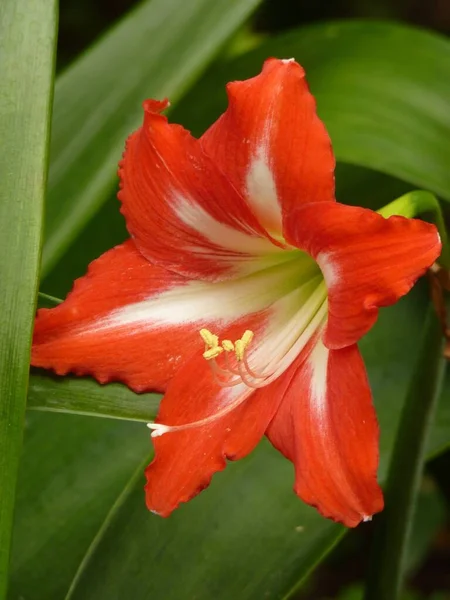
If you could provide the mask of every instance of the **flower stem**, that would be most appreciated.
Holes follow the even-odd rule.
[[[423,339],[415,373],[403,408],[387,481],[385,494],[386,508],[377,520],[365,593],[364,600],[398,600],[405,576],[406,564],[406,553],[410,537],[417,496],[425,459],[425,449],[442,383],[445,363],[442,353],[443,340],[440,324],[431,306],[426,317]]]
[[[412,218],[426,213],[430,213],[430,221],[435,224],[440,234],[442,245],[442,251],[438,262],[446,269],[450,269],[450,250],[448,237],[441,207],[436,197],[431,193],[427,191],[417,190],[408,193],[395,200],[377,211],[381,215],[386,218],[395,215],[400,215],[408,218]]]

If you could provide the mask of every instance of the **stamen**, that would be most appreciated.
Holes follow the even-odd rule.
[[[254,333],[250,330],[245,330],[241,338],[233,342],[228,339],[223,340],[219,346],[219,338],[206,329],[201,329],[200,334],[205,343],[206,347],[203,356],[209,363],[214,375],[216,381],[220,387],[231,387],[240,383],[244,383],[249,387],[254,389],[267,385],[268,381],[273,379],[274,373],[260,373],[251,369],[248,360],[246,353],[247,348],[254,338]],[[220,367],[215,359],[225,351],[225,368]],[[229,353],[234,352],[235,358],[237,365],[233,367]],[[230,379],[230,375],[238,376]]]
[[[250,330],[246,330],[241,338],[242,341],[246,348],[249,345],[253,339],[254,335],[253,331]]]
[[[222,341],[222,345],[223,349],[227,352],[231,352],[234,351],[235,348],[233,342],[230,340],[227,339]]]
[[[220,387],[231,387],[242,384],[248,387],[235,400],[221,410],[210,416],[196,421],[174,426],[158,423],[149,423],[148,427],[153,430],[152,437],[157,437],[169,432],[179,431],[209,425],[229,413],[243,403],[252,392],[252,390],[266,386],[278,378],[281,373],[285,370],[304,347],[313,334],[323,325],[327,310],[327,303],[323,301],[320,307],[304,329],[300,337],[294,343],[290,344],[280,360],[279,356],[272,357],[268,364],[268,368],[275,367],[270,373],[258,373],[249,366],[246,350],[254,337],[253,332],[249,330],[245,331],[242,337],[234,343],[230,340],[223,340],[219,346],[219,338],[208,330],[202,329],[200,334],[206,346],[204,356],[212,370],[215,380]],[[225,351],[225,369],[217,363],[217,357]],[[232,351],[237,364],[235,368],[231,363],[231,355]],[[370,515],[361,515],[365,521],[370,519]]]
[[[213,334],[208,329],[202,329],[199,333],[205,343],[205,351],[202,356],[208,361],[216,381],[220,387],[232,387],[242,382],[241,378],[230,379],[230,370],[221,368],[215,360],[225,349],[223,346],[219,346],[219,339],[217,335]],[[225,340],[225,347],[235,346],[230,340]]]
[[[224,350],[221,346],[216,346],[207,350],[203,353],[203,357],[208,361],[214,359],[221,354]]]
[[[235,352],[236,358],[238,362],[242,361],[244,354],[245,350],[245,346],[241,338],[235,342]]]
[[[264,373],[259,373],[250,368],[246,354],[244,354],[243,361],[243,363],[248,373],[253,377],[257,379],[265,379],[270,376],[269,375]]]
[[[244,357],[245,350],[251,342],[255,334],[250,330],[246,330],[240,339],[235,342],[235,349],[236,357],[238,361],[242,361]]]
[[[240,377],[234,379],[230,379],[230,372],[228,369],[224,369],[218,365],[216,360],[214,359],[209,362],[209,365],[215,377],[216,382],[218,383],[220,387],[231,387],[238,384],[243,382]],[[233,374],[240,375],[237,372]],[[221,378],[225,376],[225,379]]]
[[[240,376],[239,369],[232,366],[231,363],[228,352],[225,355],[225,359],[226,369],[233,374]]]
[[[218,346],[218,336],[217,336],[213,334],[207,329],[201,329],[199,333],[205,343],[208,347],[213,348]]]

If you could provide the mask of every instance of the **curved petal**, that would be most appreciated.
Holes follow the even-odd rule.
[[[395,216],[386,219],[371,210],[339,204],[324,203],[302,207],[295,212],[286,227],[289,241],[308,252],[315,258],[323,273],[328,289],[329,312],[328,323],[324,336],[324,344],[331,349],[341,348],[355,343],[371,328],[377,319],[379,307],[391,305],[408,292],[415,282],[438,257],[441,250],[440,238],[435,226],[419,220]]]
[[[275,413],[289,380],[284,376],[267,386],[256,391],[242,384],[226,388],[220,388],[210,369],[201,355],[196,355],[180,369],[170,384],[162,401],[157,421],[177,426],[204,419],[208,422],[196,427],[168,432],[154,438],[155,458],[146,470],[146,501],[149,509],[162,516],[168,516],[180,503],[188,501],[209,485],[213,474],[224,469],[227,460],[237,460],[247,455],[258,443]],[[242,335],[242,329],[237,326],[225,333],[230,337]],[[253,323],[252,327],[260,332],[261,324]]]
[[[198,333],[189,323],[167,326],[162,323],[150,323],[144,326],[117,318],[133,305],[137,311],[140,303],[184,287],[189,282],[181,277],[149,263],[130,240],[107,252],[90,265],[87,275],[77,280],[72,291],[62,304],[52,309],[42,309],[38,311],[35,326],[31,360],[33,366],[53,369],[57,374],[62,375],[72,372],[78,375],[93,375],[99,382],[122,381],[136,391],[153,390],[161,392],[183,359],[193,353],[191,345],[198,337]]]
[[[273,245],[243,200],[225,177],[203,152],[199,142],[180,126],[169,124],[166,117],[159,113],[168,106],[168,101],[160,102],[147,100],[144,104],[145,113],[143,126],[128,138],[125,153],[119,169],[121,188],[118,195],[129,231],[140,251],[151,261],[190,278],[219,279],[236,275],[240,264],[248,258],[276,251],[277,247]]]
[[[106,253],[90,265],[87,275],[76,282],[66,301],[56,308],[40,310],[36,319],[32,357],[32,365],[52,369],[61,375],[71,372],[81,375],[92,375],[102,382],[117,380],[124,382],[135,391],[154,390],[163,391],[181,363],[203,345],[198,331],[202,328],[213,328],[216,334],[245,316],[262,312],[294,288],[303,270],[314,265],[308,256],[306,261],[292,260],[265,271],[235,280],[213,283],[193,281],[149,263],[130,240]],[[250,322],[250,318],[242,326],[241,334]]]
[[[293,208],[306,202],[334,201],[334,170],[335,162],[329,137],[323,124],[317,116],[315,100],[309,91],[302,67],[292,59],[288,60],[269,59],[265,63],[261,74],[249,80],[230,83],[227,87],[229,103],[228,109],[201,138],[202,145],[240,192],[266,229],[275,236],[282,236],[282,213],[288,216]]]
[[[295,464],[295,491],[304,501],[318,509],[324,516],[343,523],[351,528],[383,509],[382,493],[376,481],[378,461],[378,426],[372,403],[370,390],[363,361],[356,345],[340,350],[329,350],[319,341],[305,363],[299,367],[292,379],[277,413],[267,431],[267,435],[275,447]]]

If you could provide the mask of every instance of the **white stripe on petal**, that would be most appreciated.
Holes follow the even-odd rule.
[[[270,168],[266,148],[263,142],[257,149],[255,154],[250,164],[246,179],[246,186],[251,206],[257,217],[263,226],[270,232],[279,236],[282,231],[282,217],[281,208],[278,200],[276,186],[274,178]]]
[[[340,278],[339,266],[333,258],[331,253],[321,252],[317,255],[316,260],[322,272],[326,282],[328,289],[329,289],[337,283],[339,282]]]
[[[251,236],[251,230],[246,234],[226,224],[219,222],[198,204],[190,201],[182,196],[178,195],[173,205],[174,211],[178,218],[185,224],[190,227],[212,243],[222,248],[241,254],[259,255],[276,251],[280,251],[280,249],[272,244],[268,239],[257,236],[254,232]]]
[[[318,417],[326,412],[327,378],[329,351],[319,339],[308,360],[311,371],[310,391],[311,395],[311,405],[316,407]]]
[[[257,273],[234,280],[214,283],[190,281],[184,285],[170,289],[148,299],[122,307],[112,312],[93,326],[89,325],[89,331],[135,325],[137,329],[150,328],[160,325],[173,325],[213,321],[226,323],[248,314],[267,308],[284,295],[295,289],[302,277],[317,276],[318,271],[313,260],[299,253],[294,259]]]

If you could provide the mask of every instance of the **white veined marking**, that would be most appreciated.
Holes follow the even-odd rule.
[[[329,351],[319,339],[308,361],[311,372],[310,389],[311,399],[316,411],[322,426],[324,423],[326,410],[327,378]]]
[[[340,275],[339,268],[336,262],[332,258],[331,253],[324,252],[320,252],[316,257],[316,261],[320,268],[324,277],[328,290],[340,281]]]
[[[315,412],[314,418],[319,421],[320,427],[326,426],[327,413],[328,411],[326,399],[327,389],[327,377],[329,354],[330,351],[324,346],[321,340],[319,340],[308,361],[311,372],[310,391],[312,400],[311,404],[314,408]],[[349,494],[353,495],[352,501],[356,510],[359,503],[359,499],[354,489],[354,484],[347,479],[347,475],[344,468],[340,476],[343,477]],[[364,513],[359,513],[364,523],[372,520],[372,516]],[[335,479],[335,485],[339,485],[339,475]],[[327,431],[322,439],[325,440]]]
[[[249,234],[243,232],[233,228],[232,226],[219,222],[206,211],[198,204],[190,201],[182,196],[175,194],[176,200],[173,207],[176,215],[183,223],[193,229],[215,245],[225,249],[240,253],[255,254],[263,254],[280,250],[267,239],[256,235],[254,231],[248,228]]]
[[[263,142],[257,149],[250,163],[246,178],[246,186],[251,206],[263,226],[271,232],[274,232],[280,235],[282,231],[282,217],[281,208],[278,201],[276,186],[274,178],[269,166],[266,148],[266,143]]]
[[[256,275],[218,283],[210,283],[195,281],[166,290],[159,294],[113,311],[94,325],[90,324],[86,327],[92,333],[104,329],[135,325],[137,329],[151,329],[159,325],[169,325],[186,324],[209,320],[227,322],[244,315],[259,311],[269,306],[288,291],[282,285],[291,280],[294,286],[302,265],[296,260],[291,260],[274,269]]]

